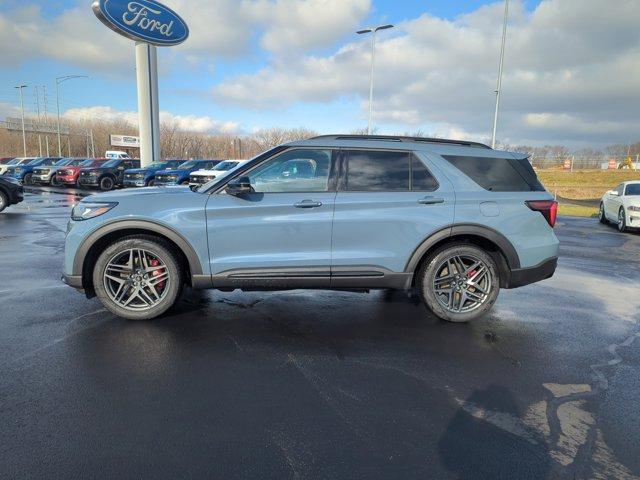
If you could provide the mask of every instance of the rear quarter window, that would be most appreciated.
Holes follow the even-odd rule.
[[[545,191],[544,187],[539,181],[535,172],[527,159],[516,159],[489,157],[461,156],[443,155],[443,158],[487,191],[504,192]]]

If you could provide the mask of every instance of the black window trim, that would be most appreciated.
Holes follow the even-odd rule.
[[[400,149],[382,148],[352,147],[341,147],[339,157],[339,166],[337,170],[338,175],[337,184],[337,192],[356,193],[399,193],[422,192],[434,192],[440,189],[440,183],[438,179],[427,165],[422,160],[417,154],[415,150]],[[346,156],[348,151],[385,152],[401,153],[409,155],[409,188],[406,190],[348,190],[346,182]],[[434,179],[436,184],[433,189],[413,189],[413,162],[414,158],[423,165],[426,170]]]
[[[224,193],[228,183],[235,179],[248,174],[265,163],[279,156],[291,151],[302,150],[328,150],[332,152],[328,183],[328,189],[325,191],[268,192],[261,192],[255,193],[260,195],[289,194],[306,194],[337,193],[337,166],[339,162],[340,152],[340,147],[332,146],[317,146],[286,146],[276,147],[263,153],[254,159],[256,161],[251,161],[241,166],[231,177],[224,176],[224,182],[218,186],[214,185],[203,194],[217,194]],[[260,158],[265,155],[269,155],[264,158]]]

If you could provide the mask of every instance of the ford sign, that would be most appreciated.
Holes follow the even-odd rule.
[[[181,17],[172,10],[154,0],[95,0],[92,6],[94,13],[107,26],[118,33],[133,40],[160,46],[170,46],[179,44],[185,41],[189,35],[188,27]]]

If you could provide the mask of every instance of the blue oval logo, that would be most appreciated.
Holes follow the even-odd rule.
[[[92,6],[94,12],[99,19],[107,26],[118,33],[130,39],[160,46],[173,46],[183,42],[189,37],[189,30],[187,25],[179,15],[169,8],[153,0],[95,0]]]

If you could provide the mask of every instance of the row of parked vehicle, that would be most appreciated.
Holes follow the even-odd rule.
[[[120,187],[142,187],[168,185],[187,185],[197,187],[223,175],[246,162],[246,160],[168,160],[141,167],[140,160],[128,158],[67,158],[53,157],[25,158],[0,159],[0,175],[14,179],[25,185],[35,185],[70,186],[87,189],[91,188],[107,191]]]

